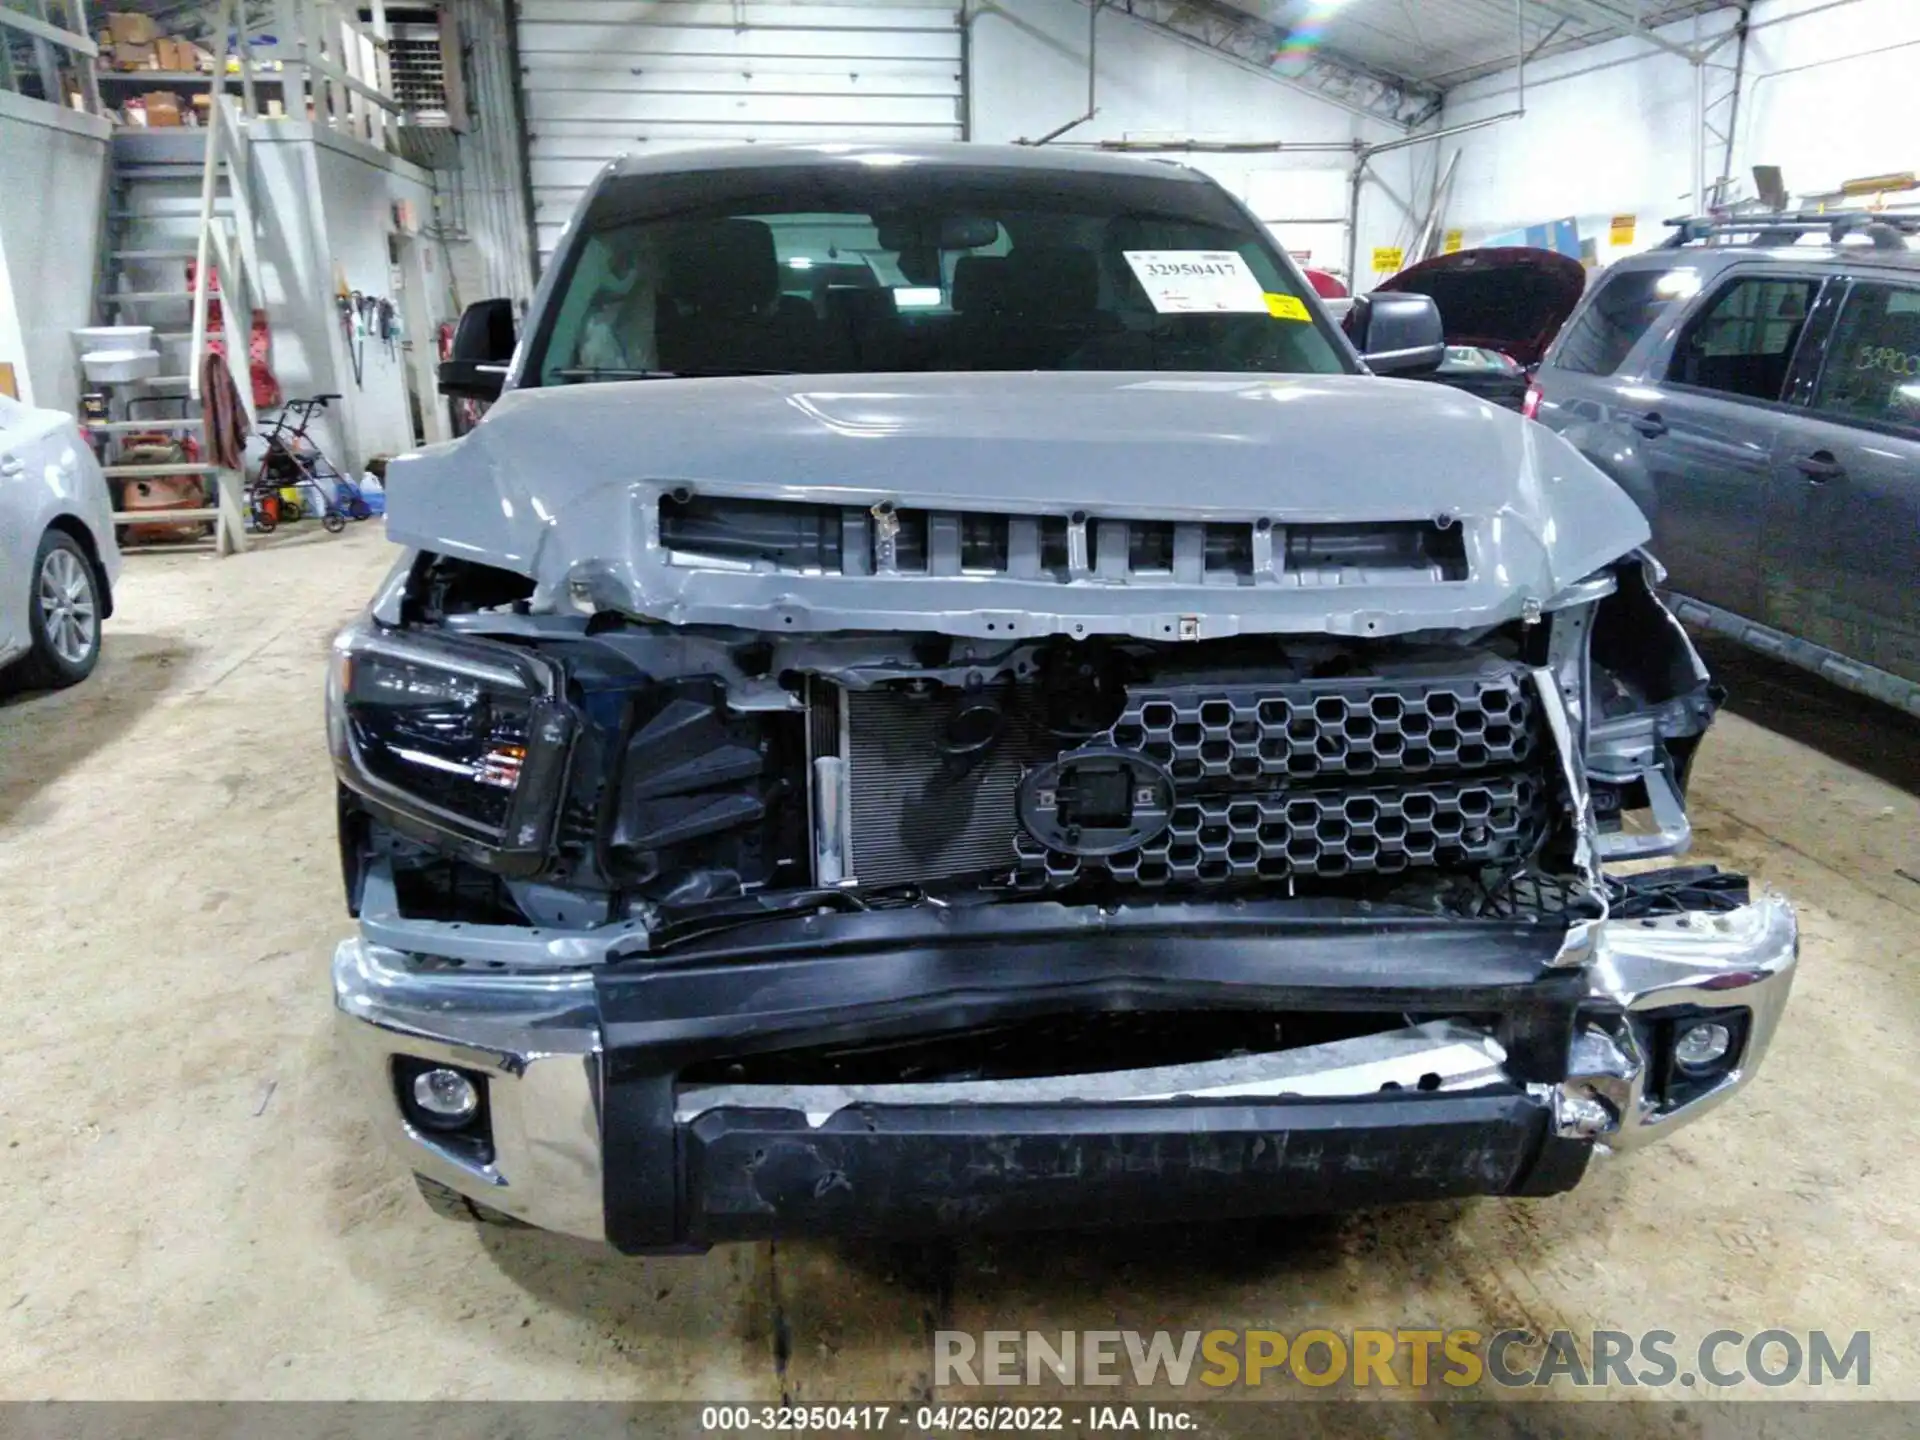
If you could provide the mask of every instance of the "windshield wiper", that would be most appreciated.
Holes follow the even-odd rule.
[[[719,378],[726,377],[788,375],[796,372],[782,369],[746,367],[728,367],[661,369],[606,367],[564,367],[549,373],[563,380],[613,380],[617,381],[683,378]]]

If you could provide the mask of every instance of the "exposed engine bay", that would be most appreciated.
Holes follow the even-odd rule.
[[[1602,831],[1625,853],[1669,853],[1686,839],[1670,825],[1692,749],[1717,704],[1702,670],[1632,560],[1562,610],[1484,631],[1368,639],[1256,636],[1192,642],[1058,637],[1000,645],[936,634],[796,636],[529,612],[517,576],[424,555],[407,578],[401,628],[355,652],[339,680],[349,876],[383,866],[404,914],[427,919],[588,929],[628,925],[646,950],[766,915],[1054,898],[1079,903],[1321,898],[1396,912],[1467,917],[1603,913]],[[1649,809],[1655,825],[1622,833],[1622,813]]]

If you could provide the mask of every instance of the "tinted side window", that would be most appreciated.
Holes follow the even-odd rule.
[[[1784,277],[1749,277],[1733,281],[1714,296],[1684,330],[1677,344],[1666,375],[1670,381],[1743,398],[1779,400],[1792,358],[1819,283],[1815,279]]]
[[[1853,287],[1845,303],[1828,349],[1827,360],[1812,400],[1813,409],[1841,420],[1858,420],[1895,426],[1920,434],[1920,289],[1864,282]]]
[[[1599,289],[1565,328],[1552,360],[1555,367],[1578,373],[1611,376],[1669,303],[1669,296],[1659,293],[1663,272],[1644,270],[1619,271],[1603,280]]]

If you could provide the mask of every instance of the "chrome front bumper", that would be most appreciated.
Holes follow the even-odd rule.
[[[816,1130],[843,1107],[948,1105],[959,1109],[1055,1102],[1069,1094],[1095,1103],[1152,1106],[1182,1095],[1234,1102],[1255,1097],[1329,1098],[1510,1083],[1549,1108],[1558,1136],[1623,1149],[1657,1138],[1713,1108],[1752,1080],[1787,1001],[1798,951],[1792,909],[1779,897],[1765,897],[1733,911],[1599,924],[1590,936],[1588,1000],[1580,1006],[1565,1080],[1524,1086],[1501,1068],[1507,1058],[1493,1036],[1449,1020],[1273,1055],[1059,1081],[831,1088],[718,1087],[677,1093],[670,1123],[690,1127],[704,1114],[783,1109]],[[517,972],[438,961],[355,938],[339,945],[333,967],[336,1002],[354,1067],[380,1129],[409,1168],[482,1204],[536,1226],[596,1240],[606,1239],[601,1025],[593,970]],[[484,1165],[404,1120],[393,1073],[396,1056],[443,1061],[487,1076],[493,1147]],[[1678,1105],[1663,1104],[1657,1083],[1653,1029],[1662,1014],[1747,1011],[1740,1061],[1709,1089]],[[542,964],[539,940],[528,939],[531,963]]]
[[[1597,940],[1589,970],[1592,1003],[1574,1040],[1567,1079],[1556,1088],[1563,1133],[1584,1135],[1621,1150],[1653,1141],[1718,1106],[1752,1079],[1765,1055],[1788,999],[1798,955],[1798,928],[1792,907],[1778,895],[1765,895],[1741,908],[1721,913],[1693,912],[1656,919],[1606,922]],[[1685,1009],[1700,1012],[1748,1010],[1747,1036],[1737,1064],[1711,1089],[1682,1105],[1663,1110],[1655,1101],[1648,1015]]]
[[[332,966],[336,1008],[356,1083],[381,1133],[411,1169],[494,1209],[541,1228],[603,1240],[600,1113],[600,1033],[591,972],[524,974],[448,968],[355,938],[338,945]],[[400,1111],[394,1071],[396,1056],[441,1061],[486,1075],[494,1154],[489,1163],[478,1163],[444,1140],[409,1123]]]

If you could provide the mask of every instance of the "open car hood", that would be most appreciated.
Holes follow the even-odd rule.
[[[1528,368],[1537,363],[1584,293],[1588,273],[1578,261],[1550,250],[1524,247],[1489,247],[1438,256],[1405,269],[1376,288],[1430,295],[1439,309],[1448,345],[1482,347],[1500,351]]]

